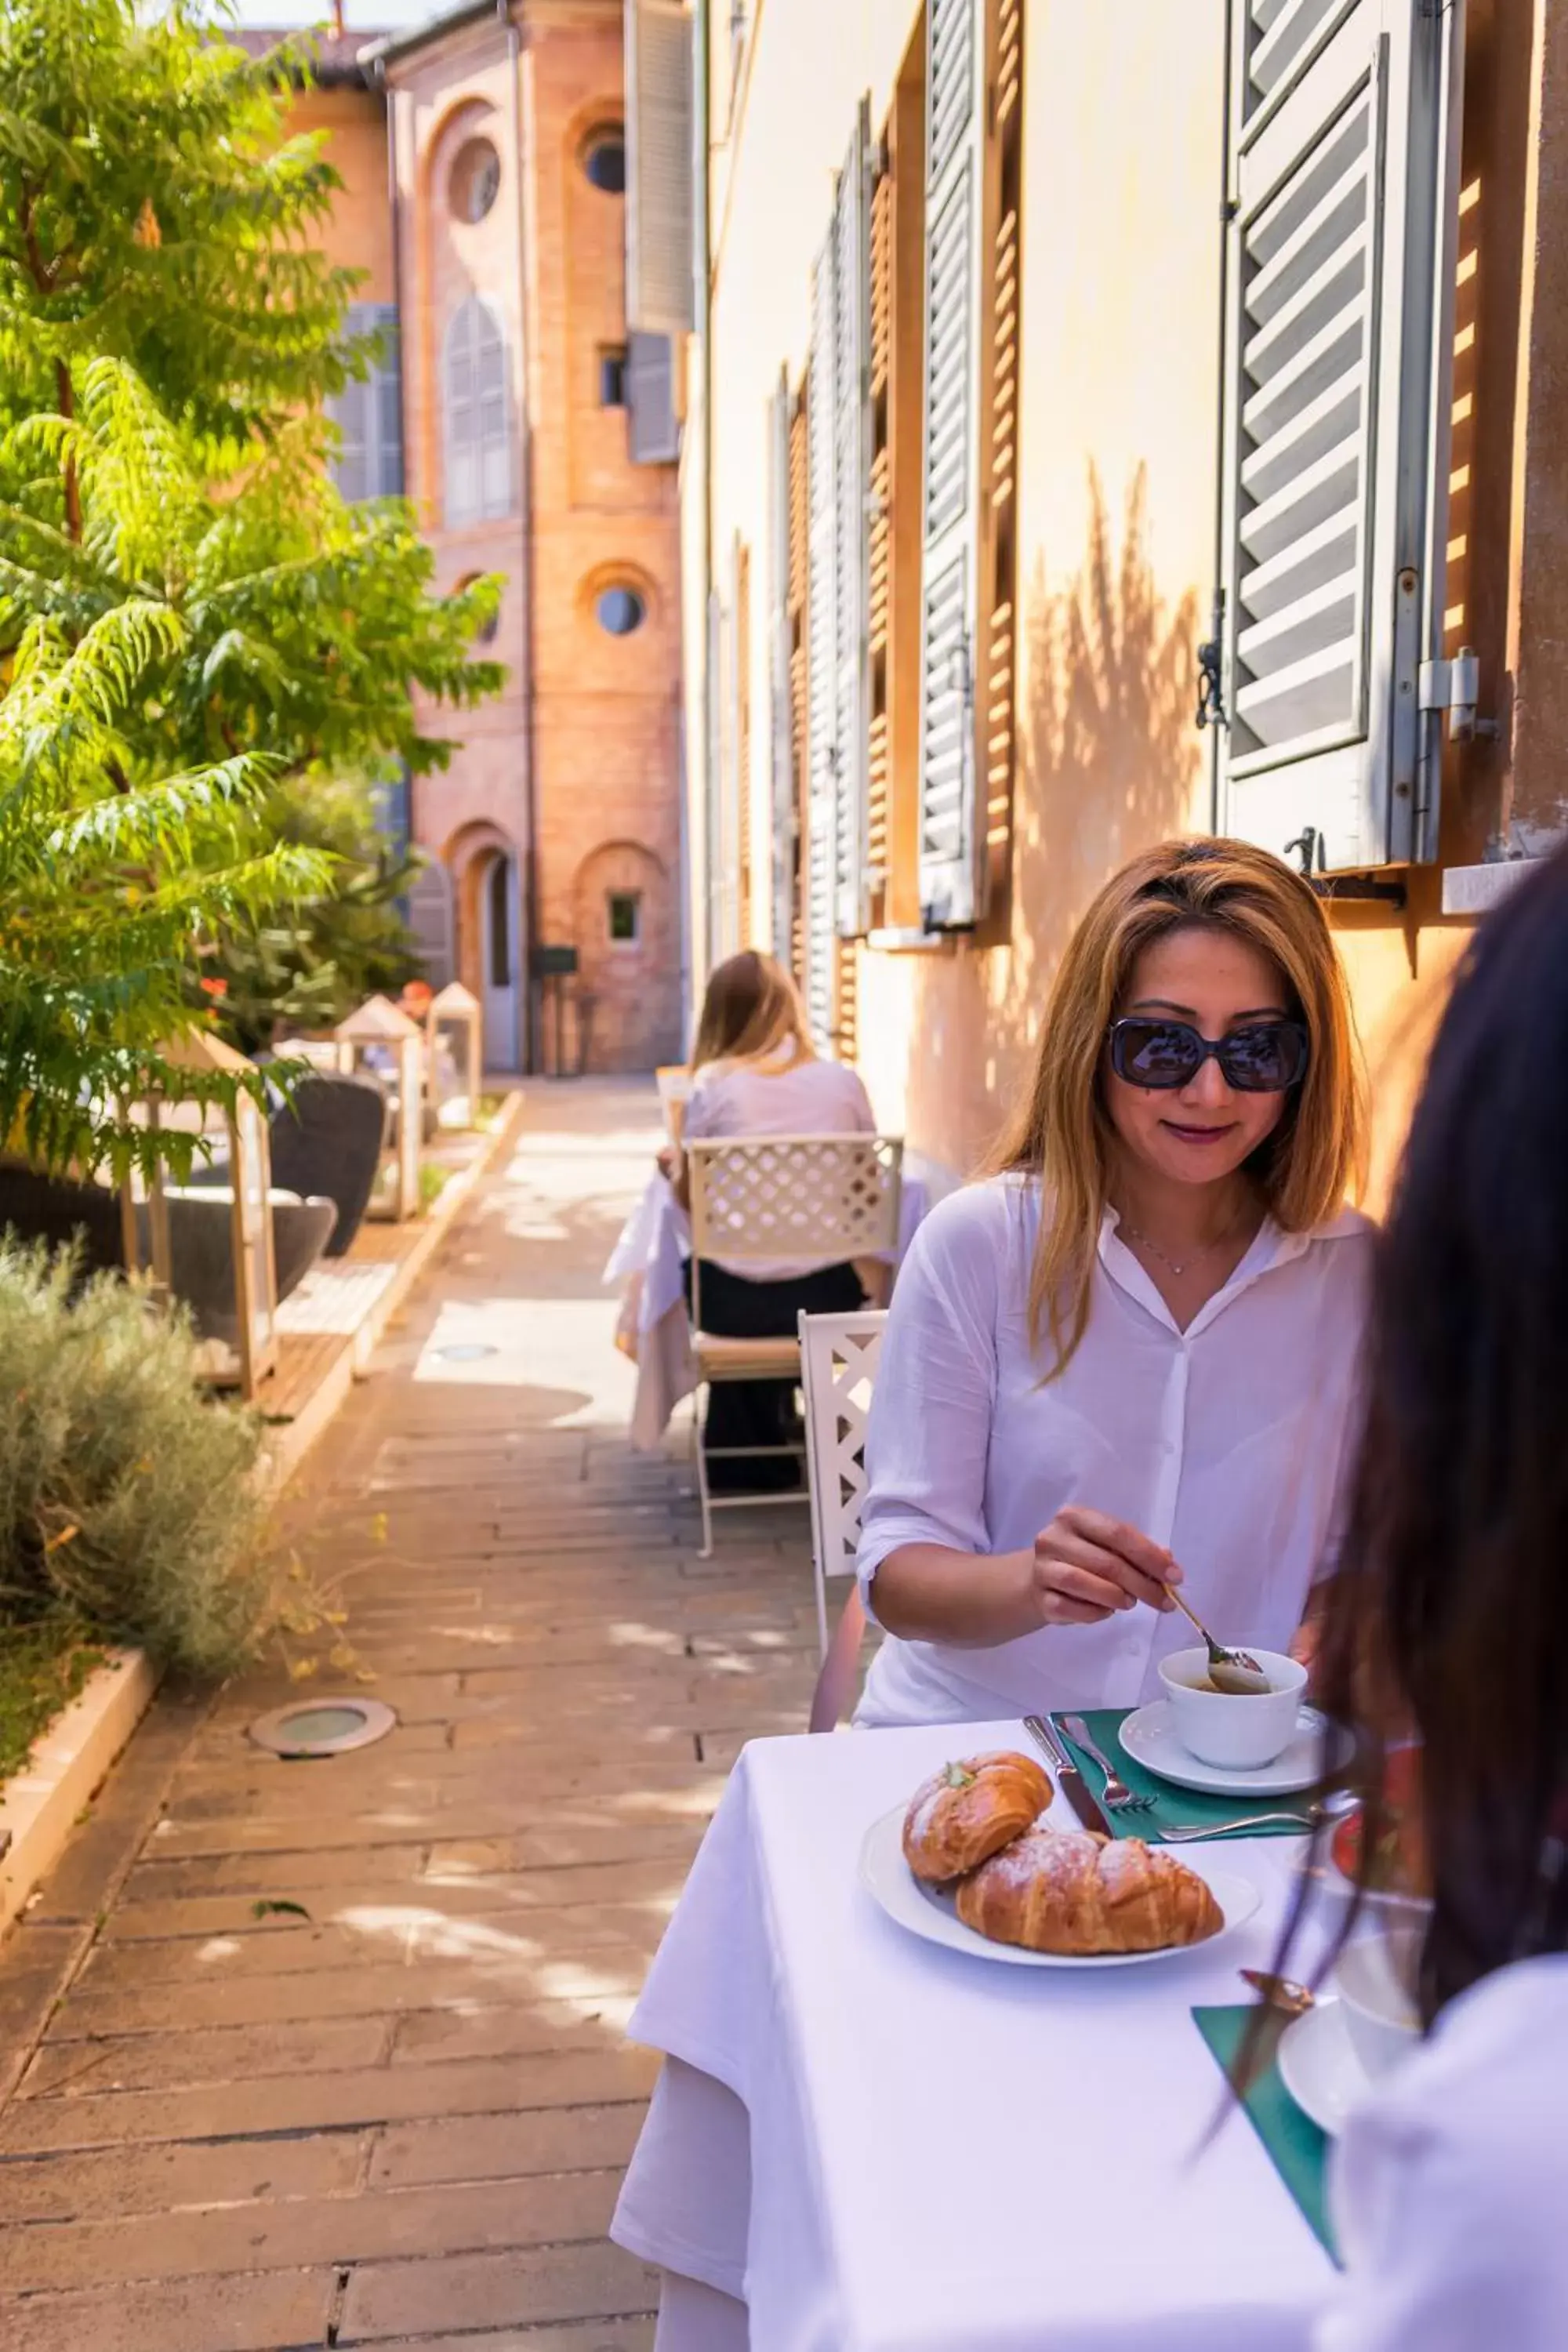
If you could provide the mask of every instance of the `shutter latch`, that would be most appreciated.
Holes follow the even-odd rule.
[[[1479,682],[1479,656],[1473,648],[1463,647],[1451,659],[1442,658],[1422,662],[1419,676],[1419,707],[1422,711],[1445,710],[1449,714],[1449,740],[1461,742],[1497,734],[1496,721],[1478,719]]]

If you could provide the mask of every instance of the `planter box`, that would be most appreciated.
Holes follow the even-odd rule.
[[[41,1879],[58,1860],[83,1808],[89,1803],[153,1699],[157,1677],[141,1652],[115,1651],[37,1741],[29,1762],[0,1789],[0,1934],[21,1911]]]

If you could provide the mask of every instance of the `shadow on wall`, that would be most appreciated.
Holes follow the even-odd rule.
[[[1148,549],[1146,467],[1140,466],[1126,495],[1118,546],[1096,468],[1089,469],[1089,536],[1080,569],[1061,589],[1050,591],[1038,556],[1026,607],[1013,817],[1012,900],[1006,941],[990,949],[962,943],[956,955],[928,966],[920,976],[909,1094],[910,1139],[946,1166],[966,1171],[984,1157],[1026,1085],[1050,979],[1064,943],[1095,889],[1128,856],[1161,839],[1194,827],[1204,782],[1203,740],[1194,727],[1197,591],[1188,586],[1173,610],[1160,594]]]

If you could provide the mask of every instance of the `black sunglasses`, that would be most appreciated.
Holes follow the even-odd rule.
[[[1216,1059],[1227,1086],[1238,1092],[1277,1093],[1289,1090],[1304,1078],[1310,1057],[1310,1038],[1302,1024],[1288,1020],[1262,1022],[1239,1028],[1216,1040],[1206,1039],[1189,1023],[1129,1015],[1111,1023],[1109,1031],[1110,1066],[1123,1081],[1145,1089],[1173,1090],[1191,1084],[1209,1058]]]

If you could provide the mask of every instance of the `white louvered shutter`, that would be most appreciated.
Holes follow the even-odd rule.
[[[674,400],[674,356],[670,337],[635,331],[628,334],[626,362],[626,397],[629,454],[633,464],[673,463],[679,455],[679,436]]]
[[[983,111],[983,0],[929,0],[927,14],[927,176],[925,278],[925,499],[922,569],[919,843],[920,897],[925,921],[931,929],[971,925],[981,911],[983,841],[977,798],[973,684],[978,509],[977,383]]]
[[[868,793],[869,673],[868,636],[869,532],[868,504],[871,459],[869,227],[871,169],[869,101],[861,100],[855,135],[837,185],[832,241],[834,320],[833,364],[835,641],[834,754],[836,796],[834,897],[835,929],[841,938],[864,934],[869,919],[866,844]]]
[[[814,269],[811,352],[808,380],[808,545],[807,619],[808,647],[807,835],[805,867],[805,973],[806,1005],[812,1031],[819,1045],[830,1044],[834,1022],[835,898],[837,860],[836,828],[837,809],[836,742],[837,678],[835,413],[836,280],[834,236],[831,231]]]
[[[669,0],[625,0],[624,61],[626,110],[626,304],[628,329],[668,336],[689,331],[695,323],[693,214],[694,152],[694,58],[691,16]]]
[[[375,332],[381,337],[381,350],[363,380],[351,379],[329,404],[329,413],[339,428],[340,446],[333,463],[334,478],[343,497],[351,502],[401,494],[403,484],[401,394],[397,335],[398,315],[395,305],[356,304],[349,306],[344,323],[351,336],[357,339]]]
[[[1441,647],[1454,219],[1459,7],[1431,13],[1413,0],[1247,0],[1237,15],[1224,479],[1226,742],[1222,821],[1228,831],[1281,853],[1290,846],[1316,870],[1362,868],[1436,855],[1436,722],[1419,709],[1420,663]]]
[[[792,637],[789,609],[790,580],[790,450],[791,408],[787,373],[783,371],[770,405],[769,452],[768,642],[770,698],[771,929],[773,954],[787,964],[791,952],[795,916],[795,833],[797,824],[796,782],[793,733]]]

